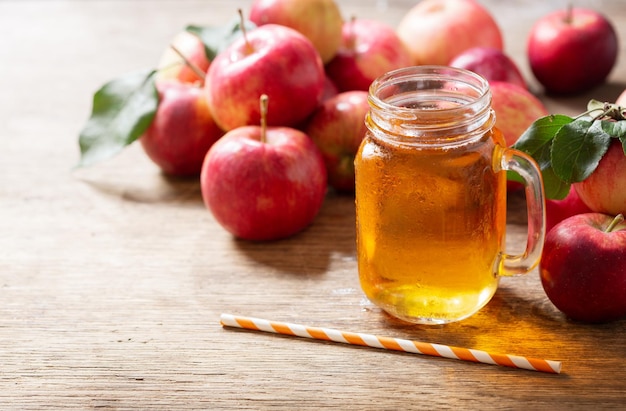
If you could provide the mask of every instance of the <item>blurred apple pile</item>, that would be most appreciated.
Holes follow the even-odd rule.
[[[82,167],[113,156],[138,139],[148,156],[168,175],[199,177],[204,202],[217,221],[236,237],[251,240],[274,240],[290,236],[306,228],[315,218],[329,189],[351,194],[354,189],[354,157],[366,131],[364,118],[368,108],[367,91],[372,80],[391,70],[412,65],[448,65],[468,69],[484,76],[490,83],[498,128],[503,131],[508,145],[514,146],[540,120],[552,119],[542,102],[532,93],[515,62],[505,53],[502,33],[493,16],[476,0],[420,0],[393,28],[379,21],[344,16],[335,0],[252,0],[248,10],[233,10],[233,21],[218,27],[188,26],[171,40],[155,69],[132,73],[109,82],[94,95],[93,112],[79,137]],[[569,95],[585,92],[604,82],[617,60],[618,38],[608,18],[597,11],[570,7],[542,17],[528,32],[527,59],[534,76],[547,93]],[[619,143],[626,147],[626,127],[611,127],[615,142],[599,155],[596,175],[560,190],[547,204],[549,227],[572,215],[585,212],[626,213],[626,161]],[[603,126],[610,121],[626,125],[619,117],[597,117]],[[610,197],[611,209],[599,203],[598,197]],[[617,103],[626,103],[626,90]],[[510,180],[509,189],[522,187]],[[626,279],[626,261],[620,264]],[[613,183],[618,175],[622,189]]]

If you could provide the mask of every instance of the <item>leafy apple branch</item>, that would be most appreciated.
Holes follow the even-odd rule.
[[[603,103],[592,99],[588,104],[587,111],[573,118],[568,116],[559,114],[543,117],[535,121],[520,137],[513,147],[530,155],[536,160],[542,172],[546,197],[553,199],[563,199],[569,191],[571,184],[582,181],[591,175],[608,149],[613,139],[618,139],[621,143],[626,156],[626,108],[610,103]],[[516,179],[514,175],[509,177]]]
[[[154,119],[159,103],[159,97],[156,85],[156,69],[132,72],[122,75],[106,83],[94,93],[91,114],[79,135],[79,144],[81,156],[77,167],[86,167],[114,156],[143,135]],[[214,27],[188,25],[185,30],[197,36],[203,42],[208,60],[212,61],[217,54],[223,50],[241,35],[244,27],[250,30],[257,26],[238,17],[223,25]],[[190,63],[175,46],[170,46],[177,54],[181,55],[186,65]],[[190,65],[192,70],[198,70],[194,65]],[[197,73],[201,79],[205,73]]]

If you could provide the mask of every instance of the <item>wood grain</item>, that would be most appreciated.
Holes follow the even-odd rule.
[[[235,7],[248,7],[246,1],[8,1],[0,2],[0,328],[0,409],[349,409],[618,409],[626,400],[625,344],[626,321],[591,326],[570,322],[548,302],[535,271],[528,276],[502,279],[500,290],[486,308],[468,320],[444,326],[416,327],[391,319],[365,299],[359,287],[355,262],[354,198],[330,193],[314,225],[295,237],[272,243],[252,243],[235,240],[218,226],[202,204],[198,181],[167,178],[159,173],[136,144],[109,161],[87,169],[73,170],[78,158],[77,135],[89,113],[92,93],[104,82],[127,71],[154,66],[167,42],[188,23],[217,24],[234,14]],[[222,328],[218,320],[222,312],[563,361],[563,375],[554,375]],[[484,1],[504,28],[506,47],[530,77],[524,58],[525,37],[533,22],[554,6],[538,0]],[[543,96],[535,83],[530,82],[552,112],[579,113],[589,98],[612,100],[626,87],[626,61],[621,57],[607,84],[574,99]],[[382,19],[394,26],[414,1],[343,1],[339,2],[345,15]],[[520,247],[525,240],[524,200],[518,194],[509,203],[508,247]],[[626,12],[620,0],[579,2],[602,10],[613,18],[621,40],[621,54],[626,51]]]

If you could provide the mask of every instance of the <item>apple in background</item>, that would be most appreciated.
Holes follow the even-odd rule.
[[[361,19],[353,19],[343,24],[342,44],[334,58],[326,65],[326,73],[338,87],[340,91],[361,90],[367,91],[371,83],[380,76],[392,70],[412,65],[412,59],[408,49],[397,35],[394,29],[384,23],[373,20]]]
[[[502,50],[503,46],[502,34],[498,25],[490,13],[475,0],[423,0],[412,7],[402,19],[397,28],[397,32],[400,38],[409,49],[412,55],[414,65],[446,65],[456,56],[467,49],[478,46],[491,47]]]
[[[203,74],[209,69],[210,62],[206,55],[205,48],[201,40],[195,35],[186,31],[182,31],[176,35],[172,41],[171,46],[166,49],[161,57],[157,67],[157,81],[175,80],[186,83],[193,83],[204,84],[204,78],[198,75],[184,60],[179,54],[175,52],[172,46],[181,52],[189,62],[196,66]]]
[[[200,178],[203,201],[220,225],[240,239],[260,241],[275,240],[291,236],[306,228],[314,219],[322,205],[327,188],[327,176],[323,158],[318,148],[307,135],[296,129],[285,127],[266,127],[264,120],[266,109],[262,109],[262,126],[245,126],[231,130],[212,146],[205,158]],[[266,108],[268,103],[262,103]]]
[[[271,126],[295,126],[305,120],[320,104],[324,90],[325,74],[323,65],[318,53],[311,42],[300,33],[288,27],[272,24],[266,24],[244,34],[216,57],[210,65],[205,82],[205,88],[210,110],[219,126],[227,131],[241,126],[259,124],[260,120],[259,99],[262,94],[267,94],[272,102],[272,108],[267,117],[267,124]]]
[[[337,87],[331,79],[326,75],[325,78],[324,87],[321,101],[323,102],[333,97],[339,93],[339,91]]]
[[[154,119],[149,127],[139,140],[144,150],[150,159],[161,168],[164,173],[175,176],[199,176],[205,155],[209,149],[224,133],[216,124],[209,110],[202,88],[186,83],[171,80],[157,82],[157,89],[159,93],[159,104]]]
[[[332,80],[326,75],[324,85],[322,96],[320,103],[320,106],[326,101],[339,94],[339,90]],[[300,130],[304,132],[307,124],[310,119],[315,113],[316,109],[304,120],[296,125],[292,127]]]
[[[315,143],[322,152],[328,175],[328,184],[336,190],[342,192],[354,192],[355,184],[354,159],[367,130],[365,123],[365,117],[369,109],[368,98],[368,91],[348,91],[343,92],[328,100],[314,113],[306,128],[305,132]]]
[[[532,123],[536,120],[549,114],[546,108],[542,102],[525,88],[512,83],[497,81],[491,81],[490,86],[492,97],[492,107],[496,115],[496,122],[495,126],[502,132],[509,147],[513,145]],[[522,184],[515,181],[508,180],[507,183],[507,189],[511,192],[523,188]]]
[[[548,232],[561,221],[574,215],[582,214],[592,212],[580,199],[575,189],[571,188],[568,194],[565,198],[560,200],[550,199],[545,199],[546,221],[546,233]]]
[[[612,138],[612,142],[593,173],[583,181],[575,183],[572,185],[577,192],[581,200],[592,210],[596,212],[615,215],[620,213],[626,215],[626,155],[619,139]]]
[[[478,46],[466,50],[451,60],[449,64],[450,66],[469,70],[482,76],[490,82],[495,81],[502,81],[512,83],[527,89],[527,84],[516,63],[507,55],[502,50],[491,47]]]
[[[492,81],[490,85],[492,96],[492,107],[496,114],[496,126],[504,135],[508,146],[512,146],[530,125],[536,120],[549,114],[548,110],[542,102],[527,89],[512,83],[497,81]]]
[[[555,306],[573,320],[592,323],[607,322],[626,317],[626,260],[624,252],[626,248],[626,224],[618,218],[598,213],[588,213],[573,216],[557,224],[547,235],[539,268],[542,285],[548,297]]]
[[[276,24],[286,26],[294,29],[302,34],[312,42],[324,63],[331,60],[339,48],[341,40],[341,29],[343,21],[339,7],[334,0],[254,0],[251,6],[249,19],[258,26],[266,24]]]
[[[618,51],[618,40],[616,32],[610,21],[600,13],[592,10],[571,7],[565,10],[560,10],[547,15],[536,22],[531,29],[527,45],[527,51],[530,67],[535,77],[544,87],[548,93],[561,94],[572,94],[584,92],[604,82],[616,62]]]

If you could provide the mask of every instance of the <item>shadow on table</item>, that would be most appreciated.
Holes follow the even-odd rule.
[[[143,175],[139,178],[131,175],[124,177],[117,175],[109,174],[97,175],[93,172],[76,172],[75,175],[78,180],[88,185],[102,194],[130,202],[154,204],[161,203],[175,203],[179,205],[189,205],[194,206],[203,205],[199,177],[174,177],[159,172]]]
[[[310,226],[303,231],[286,239],[269,242],[256,242],[232,239],[237,249],[256,262],[286,273],[300,274],[304,271],[308,274],[317,274],[321,275],[327,272],[332,258],[337,257],[356,266],[356,255],[355,212],[353,195],[342,195],[330,192],[327,196],[319,213]]]

